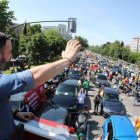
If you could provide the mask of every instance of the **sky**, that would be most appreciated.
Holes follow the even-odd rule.
[[[33,21],[54,20],[67,20],[72,17],[77,19],[77,32],[72,34],[74,35],[72,36],[81,36],[88,40],[89,45],[101,45],[107,42],[114,42],[115,40],[122,41],[126,44],[130,44],[132,40],[133,37],[140,36],[140,0],[9,0],[9,10],[13,10],[15,15],[16,19],[15,23],[24,23],[25,21],[29,22]],[[45,23],[42,25],[46,26],[55,25],[60,23]],[[66,25],[68,24],[66,23],[62,23]]]

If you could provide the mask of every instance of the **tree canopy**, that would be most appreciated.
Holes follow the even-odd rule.
[[[1,0],[0,3],[0,30],[1,32],[5,32],[9,30],[9,29],[12,24],[12,20],[15,20],[14,12],[12,11],[8,11],[9,9],[8,2],[9,4],[8,0]]]
[[[29,25],[27,29],[27,33],[26,35],[22,34],[20,38],[19,53],[28,56],[30,61],[35,64],[40,64],[49,61],[49,62],[53,60],[58,59],[58,56],[59,58],[63,49],[64,51],[64,49],[66,45],[66,41],[57,31],[53,30],[49,30],[45,32],[44,33],[41,29],[41,25],[40,24],[36,24],[34,25]]]
[[[109,56],[116,59],[122,59],[131,63],[135,63],[140,64],[140,55],[139,53],[131,52],[129,48],[125,47],[123,42],[116,41],[112,43],[111,42],[107,42],[107,43],[100,46],[91,46],[90,49],[95,52],[98,53],[103,54],[101,55]]]
[[[89,47],[88,40],[80,36],[75,36],[75,39],[79,40],[82,47],[81,46],[81,51],[88,48]]]

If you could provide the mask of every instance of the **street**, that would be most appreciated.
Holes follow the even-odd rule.
[[[91,114],[88,123],[89,121],[90,127],[89,140],[93,140],[95,136],[100,135],[101,135],[102,131],[102,127],[105,119],[100,115],[93,115],[94,108],[94,104],[93,100],[99,89],[97,88],[91,83],[90,89],[88,93],[89,96],[88,96],[86,100],[86,104],[88,105],[90,110],[90,114]],[[124,104],[126,108],[127,114],[133,124],[134,124],[135,121],[138,116],[140,116],[140,105],[134,106],[133,107],[133,103],[134,97],[129,97],[124,94],[120,94],[120,99],[123,99],[123,101],[122,101]],[[140,134],[140,132],[137,133]],[[140,136],[139,137],[140,139]]]

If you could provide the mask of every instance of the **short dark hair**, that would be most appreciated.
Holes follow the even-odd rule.
[[[6,43],[7,42],[5,41],[10,39],[10,35],[8,35],[4,33],[0,32],[0,49],[4,48]]]

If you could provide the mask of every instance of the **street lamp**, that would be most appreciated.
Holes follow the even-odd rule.
[[[48,22],[67,22],[68,24],[68,31],[71,33],[76,33],[76,29],[77,25],[76,22],[76,18],[68,18],[68,20],[58,20],[44,21],[40,21],[30,22],[26,22],[12,28],[9,33],[12,33],[10,32],[17,28],[23,25],[24,25],[23,33],[26,34],[27,32],[27,24],[39,23]]]

